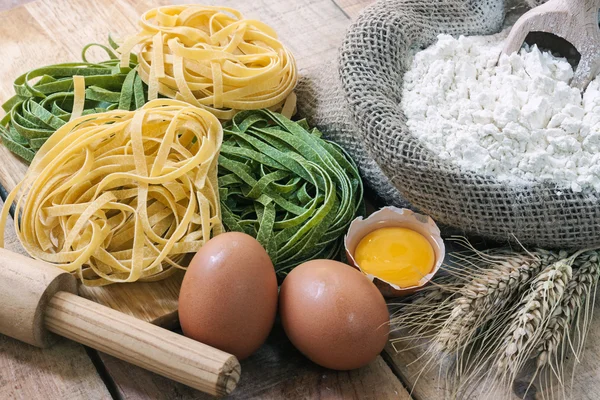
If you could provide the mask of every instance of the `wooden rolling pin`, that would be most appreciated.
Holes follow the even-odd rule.
[[[238,360],[232,355],[85,299],[75,295],[77,287],[75,277],[50,265],[0,248],[0,333],[39,347],[49,347],[55,338],[51,332],[83,344],[212,395],[221,396],[231,393],[238,383],[241,370]]]
[[[505,45],[504,53],[509,54],[519,51],[529,33],[534,32],[543,32],[553,34],[564,39],[573,45],[581,55],[581,60],[571,83],[572,86],[584,90],[600,71],[600,29],[598,25],[598,14],[600,6],[600,0],[549,0],[549,1],[529,11],[518,20],[512,29]]]

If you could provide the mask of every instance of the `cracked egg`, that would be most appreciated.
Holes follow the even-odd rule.
[[[416,213],[410,210],[393,207],[385,207],[366,218],[358,217],[351,224],[345,237],[344,242],[349,264],[363,272],[379,289],[385,297],[400,297],[413,293],[427,284],[437,272],[442,264],[445,256],[445,247],[439,229],[433,219],[427,216]]]

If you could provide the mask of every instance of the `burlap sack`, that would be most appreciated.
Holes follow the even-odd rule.
[[[455,166],[441,160],[424,146],[409,132],[401,105],[403,75],[412,62],[411,49],[428,47],[440,33],[474,35],[492,34],[499,31],[503,24],[505,9],[504,0],[383,0],[366,9],[349,30],[340,51],[339,59],[318,70],[309,71],[299,88],[299,110],[324,131],[328,137],[340,143],[358,162],[367,184],[390,204],[405,206],[405,198],[410,204],[443,224],[458,228],[465,232],[499,240],[516,239],[527,245],[547,247],[576,248],[600,245],[600,195],[590,191],[575,193],[567,189],[559,191],[552,183],[511,184],[473,173],[463,173]]]

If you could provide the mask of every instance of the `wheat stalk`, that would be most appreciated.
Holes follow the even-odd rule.
[[[573,278],[569,282],[560,305],[549,320],[546,328],[541,338],[541,342],[537,349],[537,367],[541,368],[550,364],[551,360],[555,358],[561,345],[562,345],[570,330],[571,324],[575,321],[578,314],[585,301],[589,296],[593,286],[596,284],[600,275],[600,265],[597,251],[591,251],[581,255],[573,264]]]
[[[539,250],[534,254],[518,254],[508,257],[482,270],[460,290],[460,296],[454,300],[454,305],[449,317],[443,325],[435,339],[438,350],[448,352],[458,351],[473,343],[475,334],[487,323],[494,319],[518,298],[521,289],[530,283],[543,267],[554,262],[560,258],[566,257],[566,253],[557,254],[549,251]]]
[[[393,319],[396,326],[409,328],[412,334],[396,341],[434,339],[420,359],[427,370],[434,360],[442,361],[447,354],[454,354],[454,364],[445,381],[450,382],[453,396],[457,397],[463,390],[489,384],[494,386],[486,388],[493,390],[500,384],[506,389],[513,383],[529,359],[534,358],[538,367],[532,381],[542,371],[546,380],[550,373],[559,378],[563,391],[565,387],[562,381],[565,352],[570,351],[579,359],[590,324],[595,291],[600,277],[600,251],[581,251],[570,256],[567,252],[554,253],[542,250],[531,253],[515,253],[511,250],[497,250],[481,252],[472,249],[472,253],[453,255],[460,261],[455,265],[445,266],[451,277],[420,294],[412,304],[403,305],[402,312]],[[541,382],[549,390],[549,381]],[[572,332],[576,332],[575,340],[570,339]],[[498,378],[483,383],[490,377]]]
[[[497,260],[479,271],[475,275],[460,291],[460,296],[455,298],[453,311],[436,337],[436,350],[455,353],[454,378],[452,389],[456,396],[463,391],[477,386],[485,369],[489,365],[490,353],[487,349],[493,349],[498,337],[502,330],[510,321],[514,307],[533,280],[545,267],[568,255],[566,252],[555,253],[539,249],[536,253],[524,253],[520,254],[509,251],[503,252]]]
[[[538,372],[547,367],[558,380],[563,387],[563,362],[566,351],[571,350],[577,360],[579,359],[591,321],[590,315],[593,310],[593,299],[600,275],[600,254],[596,251],[588,251],[575,260],[573,264],[573,278],[568,284],[560,305],[550,319],[542,337],[541,342],[536,351],[538,355],[536,361]],[[569,336],[574,327],[578,327],[577,348]]]
[[[402,303],[390,304],[391,307],[396,309],[391,318],[391,323],[395,330],[402,330],[407,331],[402,335],[392,340],[392,344],[395,348],[399,343],[421,339],[427,337],[431,337],[440,327],[442,322],[447,319],[447,304],[455,293],[451,288],[457,285],[456,279],[451,276],[445,276],[435,284],[422,290],[415,295],[409,298],[408,302]]]
[[[529,290],[523,297],[510,324],[504,329],[497,346],[494,350],[495,354],[495,364],[497,368],[497,376],[500,382],[510,386],[534,351],[538,347],[542,339],[541,334],[561,303],[567,286],[572,276],[572,263],[579,253],[567,259],[562,259],[546,267],[533,281]]]
[[[408,330],[408,335],[404,335],[391,341],[394,345],[417,338],[433,338],[439,333],[451,316],[451,314],[456,307],[456,298],[461,296],[465,283],[471,282],[473,275],[479,275],[490,268],[490,264],[496,265],[506,261],[510,263],[513,258],[519,262],[525,259],[531,259],[531,256],[510,253],[506,250],[494,250],[483,252],[479,252],[466,243],[470,250],[466,253],[453,253],[454,263],[444,265],[443,270],[449,274],[436,281],[435,286],[428,287],[409,299],[408,303],[393,304],[398,310],[392,317],[392,325],[398,329]],[[509,261],[505,260],[509,257]]]

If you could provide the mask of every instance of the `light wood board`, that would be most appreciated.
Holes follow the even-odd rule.
[[[5,58],[12,62],[0,63],[0,102],[4,102],[13,95],[12,81],[21,74],[33,68],[54,63],[80,60],[80,51],[87,43],[94,42],[105,43],[108,33],[120,38],[135,31],[135,25],[140,14],[149,8],[172,3],[165,0],[100,0],[91,2],[84,0],[39,0],[0,14],[0,47]],[[228,1],[206,1],[205,4],[232,6],[241,10],[246,16],[259,19],[277,28],[283,42],[291,48],[301,69],[318,65],[338,47],[349,21],[331,0],[288,1],[260,0],[250,2]],[[176,322],[177,301],[180,284],[183,274],[179,273],[165,281],[154,283],[137,283],[96,288],[80,287],[80,295],[99,303],[148,321],[169,327]],[[25,173],[28,166],[0,145],[0,184],[8,191],[12,190]],[[172,1],[178,4],[190,1]]]
[[[28,3],[23,6],[0,14],[0,46],[7,62],[0,63],[0,102],[4,102],[13,95],[12,83],[15,78],[32,68],[60,62],[79,61],[81,49],[90,42],[106,43],[108,35],[123,36],[134,31],[138,16],[145,10],[154,6],[167,3],[159,0],[103,0],[93,1],[45,0]],[[180,284],[183,274],[179,273],[165,281],[156,283],[137,283],[96,288],[80,287],[80,295],[102,304],[135,316],[141,319],[166,326],[173,325],[176,321],[177,300]],[[0,145],[0,184],[8,191],[12,190],[25,173],[27,165]]]
[[[0,11],[10,10],[26,3],[34,0],[4,0],[0,1]]]

